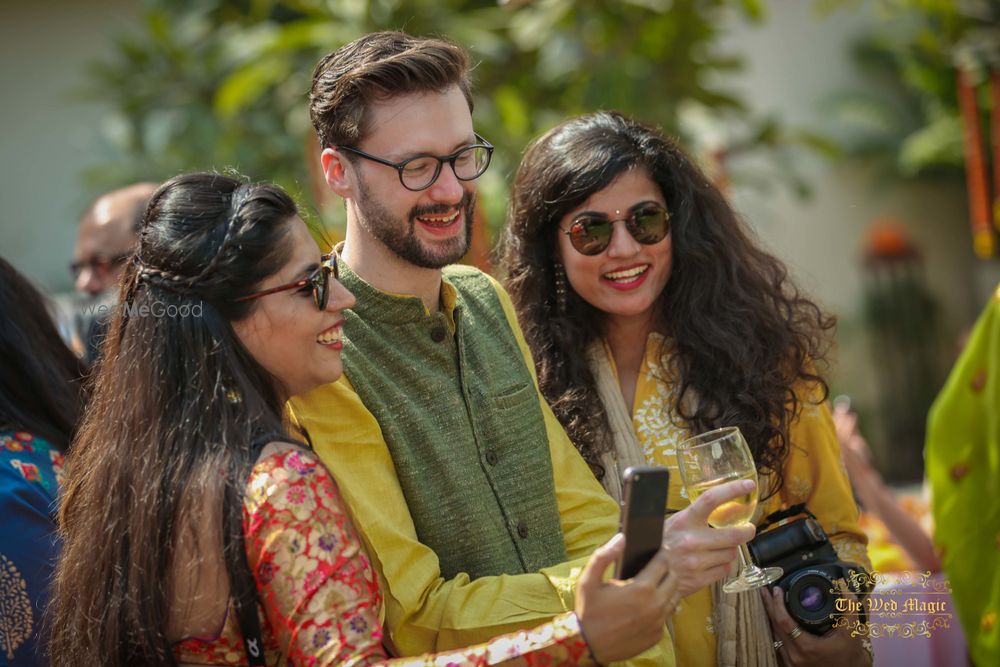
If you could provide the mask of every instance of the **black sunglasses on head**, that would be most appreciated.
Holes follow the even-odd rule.
[[[320,266],[306,278],[290,283],[250,294],[235,300],[238,302],[250,300],[276,293],[296,289],[311,288],[314,303],[320,312],[326,308],[329,296],[329,281],[331,274],[334,279],[339,280],[339,270],[336,254],[332,252],[326,255],[322,256]]]
[[[583,214],[573,219],[568,230],[560,230],[568,236],[574,249],[584,255],[591,256],[599,254],[607,249],[611,242],[614,222],[624,222],[628,231],[637,242],[644,245],[651,245],[661,242],[670,232],[670,216],[666,209],[654,202],[641,205],[625,217],[613,219],[606,215],[591,213]]]

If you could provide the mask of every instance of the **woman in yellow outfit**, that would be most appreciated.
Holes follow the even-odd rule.
[[[611,496],[621,499],[621,472],[630,465],[650,463],[676,470],[676,446],[688,436],[720,426],[739,426],[751,447],[761,481],[761,501],[754,520],[801,502],[818,518],[842,560],[869,568],[864,537],[825,400],[828,386],[813,367],[824,358],[833,321],[794,289],[781,262],[759,248],[721,194],[681,150],[655,130],[614,112],[599,112],[565,121],[530,145],[516,175],[501,254],[509,290],[536,363],[541,388],[565,428]],[[801,630],[787,613],[782,597],[769,594],[725,594],[718,585],[688,595],[673,620],[678,665],[775,665],[869,664],[868,642],[840,627],[819,638]],[[678,474],[671,475],[668,509],[677,511],[689,505]]]

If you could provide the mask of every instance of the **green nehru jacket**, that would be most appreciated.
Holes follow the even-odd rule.
[[[376,290],[341,263],[341,282],[357,296],[357,305],[346,313],[344,360],[345,373],[367,409],[376,417],[389,450],[420,541],[437,553],[443,578],[450,579],[462,571],[474,579],[482,576],[530,573],[567,560],[555,494],[547,433],[533,380],[491,281],[476,269],[457,266],[444,269],[441,311],[429,314],[418,297],[390,295]]]

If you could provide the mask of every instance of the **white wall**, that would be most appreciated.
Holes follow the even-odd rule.
[[[772,250],[787,262],[799,283],[839,318],[837,362],[832,381],[836,389],[849,392],[873,409],[877,386],[870,362],[873,352],[860,320],[865,277],[860,261],[866,228],[876,218],[897,218],[923,253],[928,285],[942,307],[946,336],[952,337],[972,321],[1000,279],[998,263],[977,261],[972,254],[964,186],[961,182],[885,182],[873,168],[853,159],[834,162],[811,155],[802,155],[797,166],[815,190],[812,199],[800,200],[786,189],[766,194],[738,187],[734,193],[735,204]],[[870,87],[850,61],[848,48],[855,37],[872,25],[867,10],[836,13],[821,20],[804,0],[772,0],[768,23],[762,27],[738,27],[727,39],[729,48],[747,56],[749,67],[733,79],[757,111],[772,114],[789,124],[828,133],[834,130],[824,107],[833,92]]]
[[[80,179],[82,170],[110,158],[99,134],[107,108],[99,103],[83,103],[75,93],[83,84],[86,63],[110,53],[110,38],[132,22],[139,13],[139,3],[122,0],[88,0],[84,2],[49,0],[42,2],[3,2],[0,6],[0,88],[3,92],[0,112],[0,253],[41,288],[53,292],[73,289],[67,267],[71,260],[77,221],[81,212],[99,192],[85,187]]]

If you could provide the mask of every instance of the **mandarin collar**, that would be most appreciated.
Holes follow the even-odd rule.
[[[412,295],[396,294],[379,290],[360,277],[339,255],[340,246],[338,250],[338,258],[340,281],[358,300],[351,310],[365,321],[375,321],[390,324],[403,324],[423,321],[434,314],[428,311],[420,297]],[[454,312],[457,305],[457,292],[454,286],[446,276],[442,275],[440,298],[441,310],[451,325],[454,326]]]

